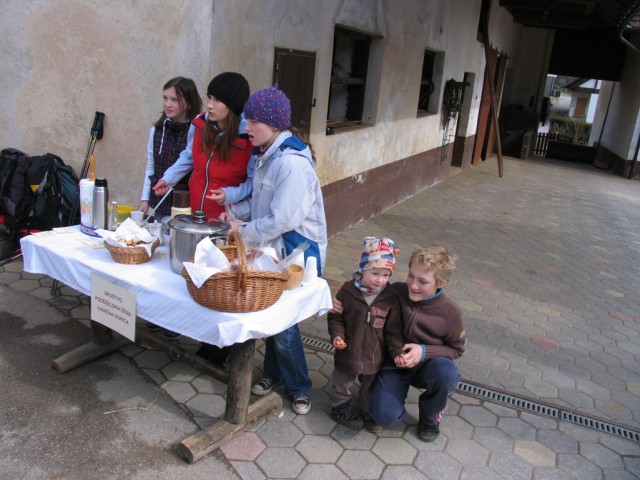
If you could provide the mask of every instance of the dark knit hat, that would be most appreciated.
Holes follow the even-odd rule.
[[[248,82],[241,74],[233,72],[225,72],[212,79],[208,86],[207,95],[213,96],[224,103],[230,110],[239,115],[241,114],[244,106],[250,94],[250,88]]]
[[[286,95],[275,87],[270,87],[258,91],[251,95],[247,101],[244,108],[244,115],[247,120],[256,120],[271,126],[279,130],[283,130],[291,127],[291,109],[290,102]]]

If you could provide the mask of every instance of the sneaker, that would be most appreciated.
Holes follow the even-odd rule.
[[[418,437],[421,441],[429,443],[434,441],[439,435],[439,425],[429,425],[418,422],[417,433]]]
[[[269,377],[264,377],[253,385],[251,389],[251,393],[258,396],[263,396],[268,394],[272,391],[274,387],[278,386],[282,382],[274,380]]]
[[[292,408],[295,413],[299,415],[305,415],[310,412],[311,407],[311,403],[308,395],[295,395],[292,400]]]
[[[364,423],[364,426],[366,430],[372,433],[379,433],[383,431],[383,427],[376,423],[372,416],[367,413],[362,415]]]
[[[181,334],[165,329],[164,329],[163,333],[163,337],[166,339],[171,340],[176,340],[181,337]]]
[[[350,402],[347,402],[331,409],[330,417],[337,423],[351,429],[356,430],[361,429],[365,424],[365,423],[361,416],[351,408]]]
[[[147,323],[147,329],[152,332],[157,332],[163,330],[163,327],[161,327],[155,324],[151,323]]]

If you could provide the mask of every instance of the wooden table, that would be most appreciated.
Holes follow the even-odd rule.
[[[259,312],[233,314],[214,311],[198,305],[189,295],[184,279],[169,268],[168,241],[158,249],[150,261],[139,265],[126,265],[115,263],[106,248],[94,248],[86,243],[90,239],[74,227],[74,232],[47,236],[30,235],[21,239],[25,272],[45,274],[91,297],[91,275],[97,275],[136,294],[137,316],[162,327],[203,342],[221,346],[231,346],[230,365],[228,372],[183,349],[178,345],[144,329],[136,329],[136,342],[165,350],[173,358],[181,360],[227,383],[228,387],[224,419],[182,441],[178,446],[178,453],[191,464],[216,448],[257,420],[282,406],[282,400],[278,394],[272,393],[250,403],[255,340],[276,334],[306,318],[326,312],[331,306],[331,294],[326,281],[318,278],[294,290],[286,291],[275,305]],[[131,342],[92,320],[92,341],[80,346],[53,361],[53,367],[62,373],[124,346]]]

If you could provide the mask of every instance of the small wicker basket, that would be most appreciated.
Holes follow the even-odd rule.
[[[147,254],[146,248],[140,246],[126,247],[115,246],[105,241],[104,244],[107,249],[110,253],[115,262],[123,264],[141,264],[149,261],[154,252],[159,245],[159,240],[157,237],[151,247],[152,254],[151,256]]]
[[[201,305],[214,310],[226,312],[251,312],[265,309],[277,302],[285,288],[289,274],[269,271],[248,270],[247,266],[245,246],[239,233],[231,233],[229,237],[231,244],[220,248],[228,260],[238,258],[238,267],[236,271],[227,271],[214,274],[199,288],[195,286],[186,269],[182,268],[182,275],[186,282],[188,291],[194,300]]]

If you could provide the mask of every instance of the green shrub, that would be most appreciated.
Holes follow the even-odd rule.
[[[561,116],[551,116],[550,123],[549,133],[557,133],[560,141],[581,145],[586,145],[588,142],[592,125],[582,120]]]

